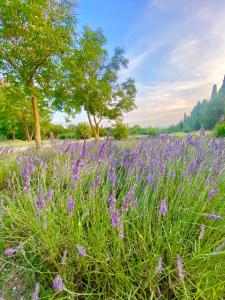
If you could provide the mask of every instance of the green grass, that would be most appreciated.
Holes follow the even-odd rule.
[[[195,137],[196,145],[170,136],[167,141],[164,137],[151,139],[132,139],[126,142],[113,142],[111,146],[107,145],[100,161],[98,155],[100,146],[90,142],[88,149],[89,153],[87,158],[82,159],[79,179],[74,181],[71,176],[83,145],[64,144],[59,147],[44,149],[38,153],[32,152],[11,156],[1,158],[0,178],[3,183],[9,177],[10,183],[0,185],[0,196],[2,200],[2,221],[1,242],[2,258],[1,262],[3,293],[9,299],[17,299],[18,295],[13,294],[11,280],[19,277],[21,295],[30,300],[34,284],[39,281],[41,299],[161,299],[216,299],[223,299],[225,295],[224,284],[225,252],[214,253],[215,248],[224,241],[225,231],[225,221],[207,218],[206,214],[213,213],[224,216],[224,203],[225,183],[224,170],[218,175],[214,175],[217,169],[216,163],[220,163],[224,166],[225,145],[220,146],[223,152],[213,149],[212,139]],[[117,200],[117,207],[121,220],[120,226],[116,228],[111,225],[109,199],[113,192]],[[31,176],[29,190],[24,192],[24,178],[20,175],[28,158],[35,167],[35,171]],[[52,287],[52,282],[57,273],[63,278],[64,292],[57,292]],[[196,174],[183,175],[194,161],[199,161],[200,157],[204,163]],[[132,188],[136,194],[130,198],[128,211],[121,211],[121,205],[124,198]],[[13,257],[6,257],[3,252],[9,247],[14,247],[21,242],[23,246]],[[178,254],[182,258],[185,278],[183,282],[179,277],[176,259]],[[164,199],[168,202],[168,212],[165,217],[159,215],[160,202]],[[45,199],[45,207],[37,209],[37,202],[40,198],[40,187]],[[68,213],[67,207],[69,197],[75,201],[74,213]],[[148,184],[146,181],[152,160],[154,181]],[[112,168],[117,176],[115,186],[110,182],[108,175]],[[87,256],[80,256],[75,244],[83,245],[87,252]],[[212,188],[218,188],[220,192],[208,201],[208,194]],[[161,275],[156,271],[160,257],[163,261],[163,271]],[[53,190],[53,199],[46,203],[46,196],[49,189]],[[204,237],[200,239],[200,228],[203,223],[205,227]],[[62,258],[66,248],[68,252],[66,261],[62,264]],[[207,187],[206,181],[212,177],[213,183]],[[120,239],[120,233],[124,229],[124,239]],[[92,183],[100,180],[95,189]],[[138,204],[134,206],[137,196]]]

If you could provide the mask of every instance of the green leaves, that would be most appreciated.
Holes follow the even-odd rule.
[[[85,27],[81,37],[78,41],[77,47],[71,51],[71,54],[63,59],[62,80],[56,86],[56,91],[55,104],[69,114],[78,111],[82,108],[87,112],[90,124],[92,128],[98,127],[103,118],[113,120],[120,118],[124,112],[132,111],[135,107],[135,102],[136,91],[134,79],[129,79],[122,83],[118,83],[118,73],[122,68],[126,68],[128,64],[128,60],[124,56],[124,50],[120,48],[116,48],[112,57],[110,59],[106,48],[105,50],[106,39],[101,30],[94,31],[87,27]]]

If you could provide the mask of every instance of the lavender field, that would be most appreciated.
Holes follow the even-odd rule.
[[[1,272],[2,298],[7,299],[66,299],[224,299],[225,267],[225,141],[212,139],[203,133],[199,136],[188,136],[182,139],[165,135],[148,138],[131,139],[125,142],[120,142],[107,139],[100,143],[66,141],[60,144],[54,143],[50,147],[37,152],[33,148],[17,154],[2,153],[0,160],[1,237]]]

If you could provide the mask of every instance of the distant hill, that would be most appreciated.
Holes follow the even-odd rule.
[[[217,85],[214,85],[212,91],[210,100],[203,99],[202,101],[198,101],[192,110],[190,116],[187,116],[185,112],[183,119],[176,125],[173,125],[168,128],[168,132],[173,132],[182,131],[186,132],[199,130],[203,126],[206,130],[210,130],[224,117],[225,109],[225,75],[224,78],[223,83],[218,92]]]

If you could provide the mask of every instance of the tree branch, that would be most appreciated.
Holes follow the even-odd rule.
[[[2,55],[5,60],[15,69],[18,69],[18,67],[12,60],[9,56],[8,54],[2,52]],[[0,50],[2,51],[1,47]]]

